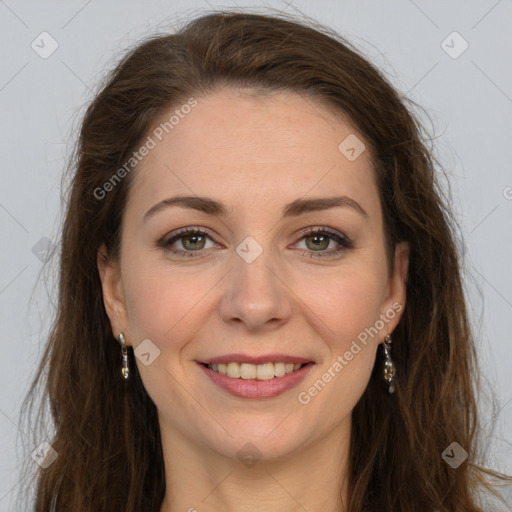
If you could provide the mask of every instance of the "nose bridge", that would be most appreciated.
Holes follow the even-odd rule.
[[[271,321],[275,323],[287,319],[291,310],[288,294],[277,269],[273,256],[273,252],[270,247],[263,247],[254,237],[246,237],[236,248],[236,255],[234,255],[234,268],[230,274],[229,289],[224,295],[222,300],[221,313],[225,321],[241,320],[249,329],[256,329]]]

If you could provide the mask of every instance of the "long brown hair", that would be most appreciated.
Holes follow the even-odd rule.
[[[37,475],[34,511],[97,512],[101,511],[158,512],[165,492],[164,466],[155,405],[146,393],[130,351],[132,377],[126,382],[120,378],[120,350],[104,308],[97,266],[97,250],[104,241],[111,257],[119,258],[120,224],[133,171],[103,193],[98,192],[140,147],[157,119],[169,109],[225,86],[268,91],[287,90],[327,105],[332,111],[346,114],[371,148],[385,225],[389,268],[393,268],[393,246],[402,239],[410,243],[407,303],[393,338],[393,354],[398,373],[395,395],[389,395],[382,384],[380,351],[368,386],[352,413],[348,511],[354,512],[481,511],[476,494],[480,488],[491,489],[485,474],[505,477],[481,467],[476,399],[477,371],[474,348],[462,282],[456,228],[436,173],[437,162],[429,149],[424,128],[382,74],[347,41],[326,27],[285,16],[226,11],[202,15],[172,34],[153,35],[126,53],[108,76],[86,111],[70,166],[71,179],[62,231],[57,309],[44,354],[24,406],[32,406],[37,390],[42,390],[54,428],[49,443],[59,456]],[[468,452],[468,459],[454,470],[440,455],[454,441]],[[49,425],[43,414],[40,420],[43,428]]]

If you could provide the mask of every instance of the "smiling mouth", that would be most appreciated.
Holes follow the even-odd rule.
[[[252,380],[256,379],[261,380],[269,380],[287,375],[296,372],[307,364],[296,363],[272,362],[257,365],[248,363],[231,362],[227,364],[220,363],[218,364],[202,364],[209,369],[217,373],[236,379]]]

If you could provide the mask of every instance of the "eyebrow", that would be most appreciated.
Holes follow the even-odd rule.
[[[325,210],[337,207],[348,207],[353,209],[367,219],[368,214],[357,201],[345,196],[335,196],[331,197],[309,198],[310,199],[301,198],[294,200],[283,207],[282,212],[282,217],[285,218],[298,216],[306,213]],[[151,207],[145,214],[143,220],[146,221],[158,213],[170,207],[175,206],[196,210],[211,215],[224,216],[231,212],[222,202],[209,197],[187,196],[175,196],[163,200]]]

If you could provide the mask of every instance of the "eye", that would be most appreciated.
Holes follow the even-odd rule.
[[[211,237],[204,231],[194,228],[186,228],[181,230],[170,238],[164,238],[159,244],[169,251],[180,256],[191,257],[200,256],[193,253],[209,248],[205,246],[207,240],[212,241]],[[182,249],[174,247],[173,246],[177,241]]]
[[[328,228],[314,228],[302,233],[299,243],[304,241],[306,248],[299,250],[308,257],[313,258],[331,257],[337,255],[346,250],[353,248],[351,241],[346,237],[335,231]],[[161,247],[179,257],[199,257],[204,256],[204,250],[215,247],[215,243],[211,237],[206,231],[196,228],[189,227],[179,231],[169,238],[164,237],[158,244]],[[325,250],[334,244],[338,244],[330,250]],[[209,241],[213,243],[209,247],[205,244]]]
[[[346,237],[335,231],[328,228],[316,228],[306,231],[300,241],[305,241],[306,248],[310,251],[305,253],[308,257],[314,258],[329,257],[339,254],[347,249],[353,248],[351,241]],[[326,251],[333,241],[337,245],[332,250]]]

